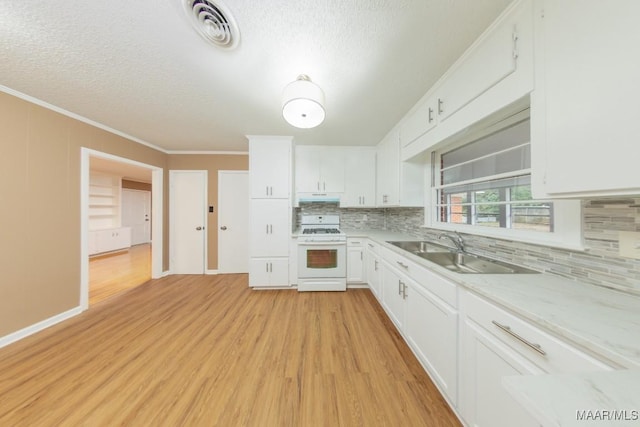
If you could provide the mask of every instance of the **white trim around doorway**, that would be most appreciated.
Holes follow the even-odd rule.
[[[80,263],[81,267],[80,276],[80,293],[79,304],[82,311],[88,309],[89,301],[89,264],[88,243],[89,225],[88,227],[90,164],[90,157],[97,157],[109,160],[116,161],[151,170],[152,180],[152,208],[151,215],[152,221],[151,264],[151,278],[158,278],[163,277],[169,272],[163,272],[163,168],[87,148],[81,147],[80,180]]]

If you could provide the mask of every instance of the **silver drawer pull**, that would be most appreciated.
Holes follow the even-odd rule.
[[[400,261],[397,261],[397,264],[406,269],[407,267],[408,269],[408,265],[405,264]]]
[[[368,243],[368,246],[372,248],[374,247],[374,245],[370,243]]]
[[[529,347],[542,355],[546,355],[546,353],[539,344],[533,343],[530,342],[511,330],[509,326],[501,324],[494,320],[491,320],[493,324],[502,330],[515,338]]]

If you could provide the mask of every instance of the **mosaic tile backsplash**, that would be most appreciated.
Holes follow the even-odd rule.
[[[618,253],[618,232],[623,231],[633,231],[640,232],[640,197],[624,199],[593,199],[583,201],[583,216],[582,220],[586,251],[581,252],[491,238],[467,234],[463,236],[467,247],[470,252],[487,255],[496,258],[585,283],[611,288],[630,293],[640,295],[640,260],[622,257]],[[301,214],[339,214],[341,218],[341,227],[352,229],[385,229],[402,232],[421,238],[436,239],[440,231],[422,227],[424,215],[422,208],[342,209],[336,204],[306,204],[296,209],[298,223]]]

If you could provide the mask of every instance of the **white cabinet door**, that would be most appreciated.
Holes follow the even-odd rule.
[[[476,41],[456,62],[429,91],[419,106],[414,108],[403,120],[402,137],[402,159],[406,160],[428,150],[487,118],[493,114],[515,103],[528,103],[527,97],[533,89],[533,7],[532,0],[515,1],[504,12]],[[428,117],[431,110],[436,113],[436,120],[429,122]]]
[[[344,150],[345,172],[345,191],[340,204],[341,207],[376,207],[376,152],[374,148],[370,147],[349,147]]]
[[[320,158],[321,158],[321,167],[320,171],[322,187],[322,192],[327,192],[340,193],[344,192],[345,184],[345,167],[344,150],[340,147],[325,147]]]
[[[290,185],[291,141],[284,140],[280,141],[273,140],[266,141],[260,138],[254,139],[250,138],[249,143],[250,150],[249,161],[250,184],[251,188],[250,193],[252,198],[289,198],[290,194]]]
[[[501,81],[516,70],[517,60],[517,45],[518,41],[517,28],[514,23],[508,22],[495,28],[478,44],[464,55],[461,60],[448,71],[446,79],[438,89],[439,95],[435,106],[438,116],[438,120],[442,122]]]
[[[344,152],[341,147],[303,146],[297,146],[295,157],[295,185],[297,193],[315,193],[319,192],[336,193],[340,193],[344,191],[344,177],[345,173]]]
[[[129,248],[131,245],[131,229],[128,227],[118,228],[99,230],[89,232],[89,254],[91,255]]]
[[[113,230],[111,240],[112,250],[116,250],[120,249],[129,248],[131,245],[131,227],[121,227]]]
[[[321,192],[320,171],[320,166],[318,156],[318,150],[313,147],[301,146],[295,146],[295,188],[297,193],[303,192],[306,193]]]
[[[640,119],[640,105],[637,100],[640,90],[640,63],[637,52],[640,45],[640,27],[637,22],[640,15],[640,2],[633,0],[606,2],[595,0],[541,0],[536,15],[536,87],[532,99],[532,169],[534,197],[584,197],[604,195],[637,194],[640,190],[640,175],[637,171],[640,157]]]
[[[397,206],[423,206],[425,187],[424,162],[404,162],[400,160],[400,144],[398,127],[391,131],[377,147],[376,162],[376,193],[376,203],[378,207]]]
[[[410,284],[407,294],[407,307],[405,333],[410,344],[431,376],[453,405],[456,405],[457,395],[457,360],[458,355],[457,346],[457,324],[458,314],[456,310],[419,285]]]
[[[386,310],[390,318],[400,331],[404,329],[406,305],[403,291],[407,281],[404,277],[397,273],[394,269],[383,263],[381,276],[382,282],[382,304]]]
[[[360,239],[357,244],[349,242],[347,244],[347,283],[360,283],[364,282],[364,261],[363,248]]]
[[[371,290],[378,299],[381,300],[380,275],[381,268],[380,267],[380,261],[379,257],[376,253],[376,244],[367,241],[365,252],[365,278]]]
[[[395,206],[399,205],[399,178],[400,162],[399,133],[397,129],[392,130],[378,146],[377,155],[377,206]]]
[[[289,281],[289,267],[288,258],[251,258],[249,262],[249,286],[254,287],[286,287],[290,286]]]
[[[436,126],[438,114],[437,115],[438,97],[433,95],[425,99],[421,100],[419,104],[402,120],[400,130],[401,146],[406,146]]]
[[[462,345],[460,353],[460,412],[465,421],[470,425],[480,427],[528,427],[539,426],[538,422],[506,391],[502,384],[502,378],[506,376],[537,374],[543,374],[541,370],[497,339],[469,318],[465,318],[462,328]]]
[[[270,270],[271,274],[270,281],[271,286],[290,286],[289,281],[289,262],[288,258],[275,258],[270,261]]]
[[[289,201],[285,199],[253,199],[251,202],[250,253],[252,257],[270,256],[268,257],[288,256],[288,251],[291,232],[291,228],[289,218],[290,212]]]

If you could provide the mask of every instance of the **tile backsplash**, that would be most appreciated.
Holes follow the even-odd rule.
[[[467,247],[471,252],[487,255],[549,273],[595,285],[602,286],[640,295],[640,260],[622,257],[618,252],[618,232],[623,231],[633,231],[640,232],[640,198],[607,199],[603,198],[584,200],[582,221],[586,251],[575,251],[471,235],[463,235]],[[436,239],[440,231],[423,227],[424,216],[422,208],[389,208],[353,209],[341,208],[336,204],[302,204],[296,211],[298,225],[302,214],[339,214],[341,218],[341,227],[347,229],[385,229],[402,232],[421,238]]]
[[[623,231],[640,231],[640,199],[595,199],[583,201],[583,229],[586,251],[582,252],[472,235],[463,235],[467,247],[471,252],[487,255],[549,273],[595,285],[602,286],[640,295],[640,260],[622,257],[618,252],[618,232]],[[421,227],[423,220],[423,208],[396,208],[386,210],[386,229],[405,232],[421,238],[435,239],[440,231]]]
[[[301,215],[340,215],[340,222],[341,228],[350,229],[385,229],[385,210],[377,208],[364,209],[362,208],[340,208],[337,203],[301,203],[299,208],[296,208],[296,228],[299,227]]]

